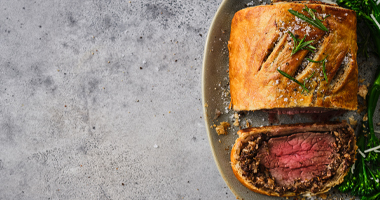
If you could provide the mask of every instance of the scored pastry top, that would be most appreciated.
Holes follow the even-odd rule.
[[[356,17],[355,12],[341,7],[313,2],[300,2],[298,3],[279,3],[272,5],[259,6],[247,8],[237,12],[232,20],[230,38],[228,45],[229,51],[229,67],[231,102],[231,107],[235,110],[255,110],[279,108],[305,108],[309,107],[353,110],[357,110],[358,73],[356,56],[357,52]],[[305,11],[305,7],[312,10],[317,20],[321,22],[329,31],[325,31],[295,16],[291,11],[295,11],[312,19],[309,12]],[[297,39],[296,44],[311,41],[312,51],[304,48],[294,53],[295,44],[292,35]],[[282,71],[299,82],[298,83],[278,72]],[[309,61],[309,60],[318,61],[318,63]],[[321,62],[325,59],[325,63]]]

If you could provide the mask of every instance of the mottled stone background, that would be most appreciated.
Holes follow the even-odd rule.
[[[201,75],[203,51],[208,29],[221,0],[134,0],[130,2],[123,0],[48,0],[0,0],[0,184],[0,199],[203,199],[235,199],[221,177],[214,162],[208,141],[202,112],[201,97]]]

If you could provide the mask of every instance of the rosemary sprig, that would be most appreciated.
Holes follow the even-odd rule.
[[[322,66],[322,70],[327,83],[328,83],[328,80],[326,72],[326,66],[325,62],[326,64],[326,59],[324,59]]]
[[[328,55],[325,57],[325,58],[319,61],[315,61],[311,59],[307,58],[306,59],[311,62],[316,63],[322,63],[322,69],[324,76],[325,79],[328,83],[328,80],[326,72],[326,63]]]
[[[288,32],[293,39],[294,41],[294,46],[291,55],[293,55],[299,51],[304,49],[314,52],[313,50],[317,49],[310,44],[314,42],[314,40],[306,41],[305,42],[306,34],[302,40],[301,40],[297,38],[289,31]]]
[[[301,9],[304,11],[308,12],[312,19],[315,20],[316,20],[316,17],[314,13],[315,12],[317,11],[314,9],[308,8],[305,4],[305,8]]]
[[[309,76],[306,80],[306,81],[310,80],[313,76],[315,72],[314,70],[312,74],[310,75],[312,76]]]
[[[327,16],[323,17],[323,22],[326,18],[331,16],[329,13]]]
[[[311,76],[306,79],[303,84],[301,83],[297,80],[285,72],[279,69],[276,70],[280,73],[280,74],[293,81],[299,85],[303,88],[301,92],[302,94],[304,90],[308,91],[306,92],[309,93],[309,91],[306,87],[305,85],[306,81],[311,79],[315,72],[315,71],[313,72]]]
[[[305,4],[305,6],[304,11],[308,12],[311,17],[311,18],[308,17],[303,14],[298,12],[291,9],[288,10],[289,12],[299,18],[316,27],[324,31],[329,31],[323,24],[315,15],[314,12],[316,12],[316,10],[308,8]]]
[[[316,61],[309,58],[305,58],[310,62],[317,63],[322,63],[328,56],[328,54],[325,58],[319,61]]]

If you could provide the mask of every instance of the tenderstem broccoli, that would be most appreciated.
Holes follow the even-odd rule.
[[[373,121],[373,117],[380,94],[380,74],[378,74],[372,86],[368,95],[368,100],[367,104],[368,108],[368,121],[363,121],[361,131],[359,132],[357,145],[361,153],[357,155],[357,160],[354,166],[356,165],[355,170],[352,169],[353,173],[351,172],[346,176],[343,183],[339,186],[339,190],[343,192],[351,192],[352,195],[361,196],[361,199],[372,200],[376,199],[380,200],[380,185],[379,181],[380,175],[379,167],[380,163],[380,157],[376,149],[380,144],[379,140],[374,133]],[[375,46],[375,50],[378,56],[380,56],[380,0],[337,0],[337,3],[341,6],[354,10],[358,17],[358,19],[363,21],[367,26],[370,31],[371,39]],[[368,156],[364,156],[366,152]]]

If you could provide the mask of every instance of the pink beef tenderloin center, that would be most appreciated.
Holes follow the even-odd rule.
[[[275,179],[276,183],[282,186],[291,186],[296,180],[305,181],[309,180],[317,176],[322,176],[323,172],[327,171],[328,164],[332,162],[332,156],[336,153],[333,146],[335,140],[332,135],[324,133],[316,133],[308,132],[306,133],[300,133],[277,138],[272,138],[263,146],[266,148],[261,148],[259,155],[261,164],[268,168],[271,174]]]

